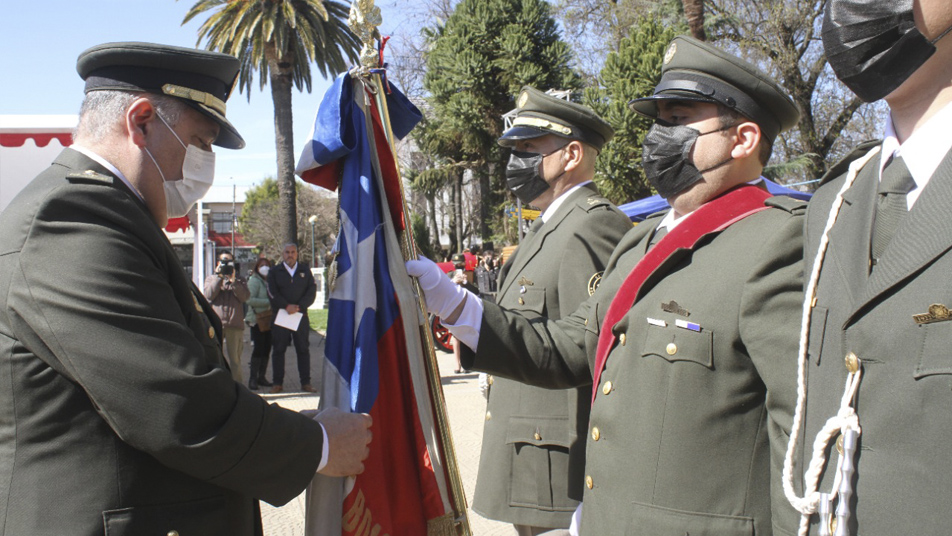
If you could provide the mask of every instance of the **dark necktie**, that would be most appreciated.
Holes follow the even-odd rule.
[[[884,168],[878,191],[877,202],[877,209],[872,236],[871,254],[874,266],[882,255],[903,218],[907,213],[907,193],[917,187],[901,157],[897,156]]]
[[[536,218],[536,219],[530,227],[530,228],[523,238],[523,242],[528,242],[528,240],[536,234],[540,230],[544,223],[541,216]]]
[[[648,248],[649,250],[653,247],[666,235],[668,231],[668,227],[666,226],[655,229],[654,233],[649,242]]]

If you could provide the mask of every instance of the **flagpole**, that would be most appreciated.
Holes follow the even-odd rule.
[[[428,357],[424,362],[427,372],[430,396],[433,404],[446,472],[450,482],[450,495],[456,532],[460,536],[472,536],[468,519],[466,499],[455,451],[455,446],[450,428],[433,338],[426,322],[418,326]],[[369,80],[373,88],[382,126],[393,158],[397,159],[395,140],[391,126],[386,98],[386,88],[379,72],[371,72],[383,68],[375,41],[380,38],[377,28],[382,22],[379,9],[374,6],[374,0],[355,0],[351,5],[349,25],[362,41],[359,74]],[[398,165],[394,165],[402,203],[404,228],[399,237],[404,260],[417,258],[417,250],[413,235],[403,182]],[[422,292],[416,279],[411,280],[418,298],[419,318],[427,318],[427,312]]]

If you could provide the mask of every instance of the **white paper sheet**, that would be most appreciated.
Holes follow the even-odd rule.
[[[297,312],[299,313],[290,314],[284,309],[279,309],[275,320],[275,324],[286,328],[293,331],[297,330],[303,316],[303,313]]]

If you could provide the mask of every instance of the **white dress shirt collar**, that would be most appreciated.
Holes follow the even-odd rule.
[[[542,212],[541,217],[543,222],[547,222],[570,194],[583,186],[592,182],[593,181],[589,180],[576,185],[565,191],[548,206],[545,211]]]
[[[105,167],[125,184],[138,198],[144,202],[144,198],[122,173],[112,164],[91,150],[77,144],[74,144],[69,147],[81,153]]]
[[[299,266],[299,263],[296,263],[293,268],[290,266],[285,262],[282,263],[286,269],[292,277],[292,279],[296,272],[296,271]]]
[[[895,155],[901,156],[917,187],[907,194],[907,206],[910,210],[940,164],[952,147],[952,137],[948,133],[948,126],[952,121],[952,103],[949,103],[931,118],[912,133],[906,141],[900,144],[897,137],[891,116],[886,121],[880,163],[880,178],[887,163]]]

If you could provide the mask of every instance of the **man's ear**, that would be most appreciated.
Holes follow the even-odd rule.
[[[127,109],[125,115],[125,128],[129,137],[136,146],[143,147],[146,145],[146,133],[147,129],[152,128],[157,113],[153,104],[148,98],[140,97],[135,100]]]
[[[563,157],[566,161],[565,170],[569,171],[581,165],[583,160],[584,154],[587,149],[582,143],[576,140],[573,140],[566,145],[563,151]]]
[[[742,122],[737,127],[736,141],[730,155],[735,159],[742,159],[751,156],[757,156],[762,135],[759,125],[752,122]]]

